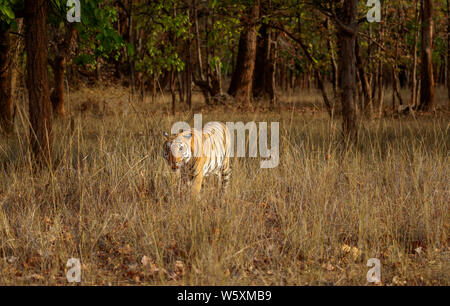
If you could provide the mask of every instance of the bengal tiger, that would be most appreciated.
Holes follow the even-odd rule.
[[[217,122],[209,122],[203,129],[203,131],[194,128],[169,137],[168,132],[164,132],[165,141],[163,147],[163,157],[174,172],[180,170],[182,181],[192,184],[192,194],[198,199],[204,177],[213,174],[218,176],[223,190],[227,189],[230,182],[232,171],[232,166],[230,160],[230,150],[231,146],[230,139],[230,134],[225,124]]]

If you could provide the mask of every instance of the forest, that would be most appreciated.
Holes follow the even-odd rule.
[[[75,258],[80,264],[82,285],[449,285],[450,175],[449,149],[450,107],[450,0],[47,0],[0,0],[0,285],[70,285],[68,260]],[[202,114],[205,122],[279,122],[279,164],[272,169],[259,169],[259,157],[232,158],[233,173],[229,190],[222,192],[214,178],[205,179],[200,199],[191,198],[177,175],[171,172],[163,157],[163,134],[176,121],[192,122],[195,114]],[[369,258],[381,260],[381,279],[372,283],[367,276]]]

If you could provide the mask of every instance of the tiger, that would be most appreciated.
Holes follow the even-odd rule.
[[[194,197],[199,198],[200,192],[202,186],[203,178],[213,174],[218,176],[223,191],[229,188],[232,172],[232,167],[230,159],[231,145],[230,133],[225,124],[218,122],[210,122],[201,130],[193,128],[171,136],[167,132],[163,132],[165,139],[163,146],[163,157],[174,172],[180,171],[182,181],[192,185],[191,193]]]

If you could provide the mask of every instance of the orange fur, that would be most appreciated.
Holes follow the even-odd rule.
[[[187,181],[192,183],[192,194],[198,198],[204,177],[210,174],[216,174],[222,182],[222,187],[227,187],[231,174],[231,164],[229,160],[230,140],[229,132],[224,124],[220,123],[212,123],[209,127],[204,129],[204,131],[200,131],[193,129],[178,134],[173,136],[167,136],[163,146],[163,151],[164,157],[173,170],[180,170],[183,181]],[[194,156],[196,145],[201,153],[198,157]],[[200,135],[202,140],[200,143]]]

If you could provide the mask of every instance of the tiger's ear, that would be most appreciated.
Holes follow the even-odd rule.
[[[167,132],[163,131],[163,135],[166,140],[170,139],[169,138],[169,134]]]

